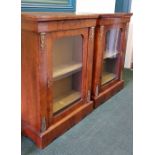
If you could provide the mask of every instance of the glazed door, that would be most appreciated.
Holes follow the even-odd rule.
[[[112,83],[120,78],[120,72],[121,58],[122,52],[121,48],[122,42],[122,29],[118,27],[114,27],[114,28],[105,29],[105,38],[103,39],[104,43],[103,53],[101,67],[101,78],[100,80],[101,88],[108,85]]]
[[[51,119],[55,118],[59,115],[66,113],[69,109],[70,109],[85,103],[86,93],[85,71],[86,67],[87,47],[88,29],[79,29],[77,30],[73,30],[57,32],[52,32],[48,37],[48,65],[49,67],[48,76],[50,88],[48,94],[50,98],[50,100],[49,115]]]

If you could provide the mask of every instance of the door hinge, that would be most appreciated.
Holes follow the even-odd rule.
[[[43,117],[41,123],[41,132],[47,131],[46,130],[46,119],[47,118]]]
[[[90,90],[88,90],[87,98],[87,102],[90,102],[91,94]]]
[[[95,91],[95,96],[98,96],[99,92],[99,86],[97,84]]]

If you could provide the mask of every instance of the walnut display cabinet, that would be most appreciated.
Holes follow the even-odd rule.
[[[93,108],[104,102],[123,87],[123,81],[121,77],[124,61],[128,25],[131,14],[81,14],[77,15],[72,13],[46,13],[28,12],[26,13],[22,13],[22,133],[33,140],[39,148],[43,148],[55,139],[81,120],[93,110]]]
[[[122,79],[122,72],[124,64],[125,54],[127,36],[128,24],[130,20],[130,18],[132,14],[103,14],[99,16],[96,27],[95,43],[94,62],[93,78],[92,97],[94,101],[95,107],[96,107],[108,99],[112,96],[117,92],[123,88],[124,82]]]
[[[67,13],[22,13],[22,133],[33,140],[39,148],[43,148],[49,144],[53,140],[77,123],[93,110],[93,103],[91,100],[92,68],[94,43],[94,38],[97,15],[78,15]]]

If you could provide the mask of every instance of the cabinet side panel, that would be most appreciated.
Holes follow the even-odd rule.
[[[39,95],[39,87],[38,64],[38,39],[37,34],[30,32],[26,31],[22,31],[22,126],[23,128],[27,126],[28,126],[36,131],[39,131],[40,127],[40,115],[39,110],[40,112]]]

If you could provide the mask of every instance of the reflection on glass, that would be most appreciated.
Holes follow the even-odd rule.
[[[105,39],[106,46],[103,59],[103,66],[102,75],[101,84],[103,85],[111,81],[116,78],[117,78],[117,68],[118,56],[120,49],[120,29],[116,28],[114,29],[110,29],[112,30],[107,31],[106,36],[106,41]]]
[[[53,47],[52,54],[53,52],[53,81],[54,79],[53,88],[53,99],[54,97],[53,104],[53,112],[55,113],[67,107],[73,103],[81,98],[81,86],[82,66],[82,37],[80,36],[74,36],[70,37],[66,37],[58,39],[54,42]]]
[[[106,37],[106,49],[105,53],[104,58],[115,58],[117,56],[119,48],[118,45],[120,37],[120,29],[111,29],[111,30],[107,32]]]

